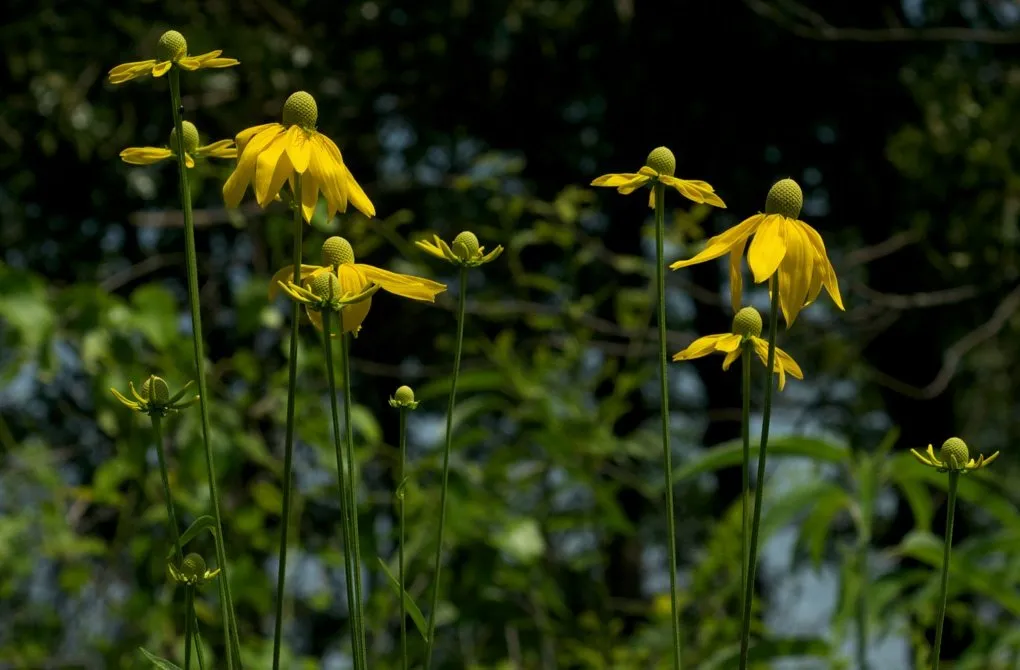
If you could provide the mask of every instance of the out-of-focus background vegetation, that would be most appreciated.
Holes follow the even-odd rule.
[[[176,176],[172,164],[131,168],[117,158],[125,146],[164,145],[172,122],[165,79],[109,86],[104,74],[117,63],[151,57],[164,29],[180,29],[194,54],[221,48],[242,66],[183,75],[185,114],[210,141],[277,118],[287,94],[305,88],[319,99],[319,129],[335,138],[380,213],[371,222],[352,211],[306,231],[305,257],[314,261],[327,234],[344,234],[363,261],[452,283],[434,307],[379,297],[354,348],[355,431],[364,484],[361,506],[373,667],[395,668],[396,600],[374,558],[393,562],[396,415],[386,402],[398,384],[412,384],[423,403],[411,419],[410,593],[425,607],[437,507],[439,453],[454,334],[455,273],[415,250],[413,240],[470,229],[506,255],[471,276],[437,655],[441,668],[666,668],[669,634],[662,477],[658,437],[651,215],[643,198],[587,188],[599,173],[637,170],[651,148],[665,143],[677,154],[679,176],[712,182],[730,209],[715,212],[670,195],[668,260],[697,252],[701,240],[758,211],[773,180],[791,175],[805,190],[803,217],[826,238],[848,310],[839,314],[825,297],[779,339],[807,373],[777,398],[756,620],[761,668],[858,668],[861,636],[872,670],[922,668],[932,641],[946,478],[911,461],[905,451],[959,434],[978,452],[1005,452],[992,470],[964,480],[944,656],[959,670],[1020,668],[1020,520],[1016,487],[1020,345],[1020,121],[1020,6],[1010,0],[742,1],[367,0],[362,2],[14,0],[5,6],[0,46],[0,666],[15,668],[144,668],[138,647],[180,660],[180,600],[163,572],[168,540],[155,455],[144,419],[117,404],[108,391],[157,372],[176,386],[193,377]],[[206,163],[192,172],[215,447],[246,668],[269,667],[280,513],[288,305],[266,300],[268,278],[290,258],[287,209],[225,211],[219,191],[231,165]],[[731,668],[738,634],[739,474],[730,442],[739,436],[739,372],[707,360],[670,367],[686,658],[691,669]],[[286,668],[344,668],[349,646],[321,345],[309,325],[302,330],[295,517],[287,595]],[[728,286],[722,264],[711,263],[668,275],[671,348],[729,328]],[[209,511],[196,409],[170,419],[171,473],[182,525]],[[198,604],[209,653],[223,658],[213,587]],[[211,540],[204,535],[190,545],[213,560]],[[860,617],[862,574],[870,585]]]

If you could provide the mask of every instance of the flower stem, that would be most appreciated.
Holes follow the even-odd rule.
[[[955,511],[958,483],[960,475],[958,471],[950,470],[949,475],[949,486],[943,561],[941,580],[941,590],[937,620],[936,636],[934,649],[933,670],[938,670],[940,662],[940,656],[948,591],[948,582]]]
[[[221,571],[219,582],[221,613],[224,624],[224,641],[227,651],[227,669],[234,670],[235,659],[240,665],[240,648],[228,574],[228,567],[223,538],[222,522],[215,467],[210,439],[209,401],[204,365],[204,354],[197,271],[197,256],[190,190],[185,160],[184,137],[179,78],[179,69],[176,65],[171,68],[169,76],[172,111],[178,146],[173,147],[178,166],[180,196],[185,227],[186,261],[194,353],[197,376],[203,442],[206,459],[208,484],[216,528],[215,542],[218,567]]]
[[[741,500],[742,504],[741,545],[741,596],[746,591],[748,565],[749,497],[750,482],[749,478],[750,458],[750,395],[751,365],[753,354],[751,341],[747,340],[742,345],[742,436],[743,440],[742,467],[742,487]]]
[[[770,423],[772,392],[775,383],[775,356],[780,302],[778,277],[774,276],[770,281],[772,286],[766,371],[766,383],[763,410],[762,426],[755,491],[755,499],[749,548],[747,578],[744,587],[744,598],[742,612],[742,629],[740,659],[740,670],[747,670],[749,646],[751,612],[755,581],[760,521],[762,509],[769,427]]]
[[[867,656],[868,638],[867,624],[868,618],[869,575],[868,570],[868,542],[864,541],[859,549],[859,580],[860,580],[856,611],[857,621],[857,660],[858,670],[868,670]]]
[[[345,558],[344,562],[346,583],[346,590],[351,632],[352,652],[355,670],[364,670],[365,666],[361,653],[361,647],[358,641],[358,631],[360,630],[359,609],[356,605],[354,543],[352,537],[351,514],[349,508],[349,499],[347,494],[348,482],[345,473],[344,459],[342,446],[338,404],[336,398],[336,386],[333,359],[331,331],[332,312],[324,310],[322,314],[325,361],[330,402],[334,444],[338,473],[338,487],[342,524],[342,530]]]
[[[194,608],[193,604],[194,594],[194,586],[188,584],[185,588],[185,661],[184,670],[190,670],[191,660],[191,651],[193,616]]]
[[[670,433],[667,336],[665,293],[664,228],[665,209],[664,200],[665,187],[657,182],[654,186],[655,206],[656,249],[656,267],[659,343],[661,422],[665,484],[670,587],[674,669],[678,670],[682,667],[681,658],[681,641],[680,618],[678,609],[676,529],[674,502],[674,490],[669,437]]]
[[[168,473],[166,462],[164,442],[162,431],[162,417],[158,414],[151,414],[150,416],[156,448],[164,492],[164,497],[167,510],[168,521],[174,545],[174,552],[179,567],[183,558],[180,542],[180,535],[170,488]]]
[[[190,615],[192,618],[192,635],[195,646],[199,669],[201,670],[205,670],[204,654],[199,629],[197,614],[194,608],[194,599],[192,602],[193,606]]]
[[[398,480],[399,530],[398,559],[398,569],[400,588],[400,633],[403,670],[408,670],[406,611],[406,605],[404,597],[405,579],[405,498],[406,490],[404,486],[406,463],[406,435],[407,407],[401,407],[399,411],[399,476]]]
[[[294,442],[299,324],[301,313],[301,305],[295,301],[292,306],[289,358],[288,392],[284,452],[283,495],[282,499],[281,526],[273,655],[273,670],[279,670],[282,639],[282,627],[285,587],[286,567],[292,485],[292,463]],[[300,285],[301,273],[303,222],[299,199],[301,175],[295,175],[294,193],[293,254],[294,283]]]
[[[351,522],[350,529],[353,540],[353,551],[354,593],[357,615],[357,638],[364,667],[368,668],[366,634],[362,593],[362,574],[360,558],[360,539],[358,509],[358,477],[353,443],[352,398],[349,349],[350,345],[350,336],[343,332],[343,312],[339,316],[341,328],[340,338],[342,362],[345,441],[348,466],[347,472],[348,480],[348,510]]]
[[[439,526],[436,541],[433,582],[426,639],[426,647],[425,670],[431,669],[434,644],[442,561],[442,553],[445,524],[450,457],[452,445],[452,430],[453,414],[462,353],[465,316],[467,281],[467,267],[461,267],[459,278],[459,294],[457,320],[457,335],[455,347],[454,365],[446,419],[446,430],[443,460]]]

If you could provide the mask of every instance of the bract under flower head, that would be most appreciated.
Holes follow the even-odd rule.
[[[412,409],[416,409],[419,403],[415,399],[413,390],[408,386],[402,385],[395,391],[394,396],[389,399],[390,406],[395,408]]]

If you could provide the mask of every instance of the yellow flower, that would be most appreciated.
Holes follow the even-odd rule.
[[[331,274],[336,278],[340,296],[349,301],[340,311],[343,332],[358,332],[371,306],[371,296],[358,301],[351,298],[379,289],[398,296],[424,302],[434,302],[435,296],[447,289],[446,285],[423,278],[392,272],[366,264],[355,263],[353,250],[349,242],[343,238],[334,236],[327,239],[322,246],[323,266],[301,264],[301,286],[297,286],[292,282],[294,271],[292,265],[281,268],[272,278],[268,298],[273,299],[280,287],[293,298],[305,303],[308,316],[317,329],[322,330],[321,312],[312,304],[316,301],[309,298],[308,293],[320,299],[329,298],[321,291],[310,290],[316,278]],[[339,331],[330,333],[336,337]]]
[[[970,457],[968,447],[962,439],[953,437],[945,441],[941,447],[939,457],[935,455],[932,444],[928,444],[927,453],[923,454],[915,449],[911,449],[911,454],[922,464],[935,468],[942,472],[954,471],[963,474],[985,467],[998,458],[1000,452],[997,451],[987,458],[982,455],[976,460]]]
[[[193,168],[195,164],[193,156],[212,158],[222,158],[226,159],[235,158],[237,152],[233,140],[221,140],[205,146],[199,146],[199,135],[196,127],[190,121],[183,121],[182,125],[184,138],[185,158],[186,167]],[[172,129],[167,147],[132,147],[124,150],[119,154],[124,162],[134,165],[149,165],[176,156],[173,148],[177,147],[176,129]]]
[[[769,190],[764,214],[756,214],[734,227],[709,239],[704,249],[692,258],[673,263],[670,267],[675,270],[730,254],[731,301],[735,311],[742,300],[742,280],[740,262],[749,238],[753,235],[747,258],[755,283],[761,283],[778,273],[780,305],[788,328],[793,323],[802,308],[812,303],[824,287],[838,308],[844,310],[835,273],[828,258],[823,240],[816,230],[798,218],[803,201],[801,189],[793,179],[782,179]]]
[[[368,217],[376,215],[374,206],[346,166],[337,145],[329,138],[316,130],[317,104],[308,92],[300,91],[291,95],[284,104],[282,123],[270,123],[252,127],[237,134],[236,139],[239,156],[238,165],[223,187],[224,198],[228,207],[237,207],[250,184],[260,207],[264,208],[275,199],[285,182],[289,182],[293,194],[295,185],[294,178],[300,176],[300,193],[294,196],[300,201],[304,218],[309,223],[314,212],[320,191],[326,199],[329,218],[347,209],[348,202]]]
[[[484,253],[484,247],[479,246],[479,242],[476,235],[469,231],[463,231],[454,238],[453,243],[449,245],[436,235],[433,236],[434,242],[430,242],[422,240],[415,243],[419,248],[435,257],[461,267],[476,267],[491,262],[500,256],[504,248],[500,245],[487,254]]]
[[[705,336],[697,339],[685,349],[673,356],[673,361],[681,361],[690,360],[706,356],[712,353],[721,353],[726,355],[722,365],[722,370],[727,370],[740,356],[744,348],[743,343],[749,342],[762,363],[767,366],[768,352],[768,342],[761,338],[762,322],[760,315],[754,308],[746,307],[738,311],[733,321],[733,333]],[[801,369],[791,356],[777,347],[775,351],[774,373],[779,375],[779,391],[785,388],[785,378],[787,373],[797,379],[803,379],[803,374]]]
[[[132,382],[129,382],[129,389],[135,400],[130,400],[114,388],[109,389],[117,400],[132,410],[151,415],[167,416],[170,412],[176,412],[193,404],[199,400],[198,394],[184,401],[184,396],[191,385],[190,381],[177,393],[171,397],[168,385],[164,379],[155,375],[151,375],[142,383],[141,394],[137,392]]]
[[[592,186],[617,188],[618,192],[626,195],[646,185],[652,185],[657,182],[675,189],[686,198],[694,202],[707,204],[722,208],[727,206],[715,193],[711,185],[701,180],[685,180],[674,177],[676,162],[673,154],[667,147],[658,147],[649,154],[645,164],[637,173],[615,173],[603,175],[591,182]],[[653,188],[649,196],[649,207],[655,208]]]
[[[199,69],[231,67],[240,63],[236,59],[219,57],[222,51],[218,50],[195,56],[188,56],[187,51],[187,42],[181,33],[170,29],[161,36],[157,48],[157,59],[125,63],[117,66],[109,71],[109,83],[120,84],[135,78],[150,74],[154,77],[160,77],[167,73],[173,65],[191,71]]]

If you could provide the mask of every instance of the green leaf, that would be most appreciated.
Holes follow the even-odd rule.
[[[180,540],[182,549],[191,540],[204,530],[208,529],[211,534],[215,537],[216,533],[215,526],[215,519],[209,515],[202,515],[195,520],[181,536]],[[169,559],[173,556],[174,548],[172,546],[165,557]]]
[[[897,477],[894,473],[893,481],[900,490],[911,509],[915,522],[915,529],[926,531],[931,529],[933,521],[933,506],[931,494],[922,483],[914,479]]]
[[[846,463],[849,458],[849,450],[844,447],[814,438],[790,436],[773,439],[768,443],[768,456],[799,457],[806,457],[819,461],[835,463]],[[678,482],[720,469],[740,465],[742,461],[742,440],[734,440],[713,447],[705,451],[701,457],[674,470],[674,480]],[[750,458],[756,458],[760,447],[752,445],[750,449]]]
[[[399,598],[402,594],[406,611],[410,615],[423,639],[427,642],[427,623],[420,610],[406,590],[402,589],[398,579],[392,573],[387,565],[382,559],[377,557],[377,559],[383,571],[388,578],[390,583]]]
[[[824,640],[812,639],[764,639],[753,643],[748,652],[748,661],[764,662],[775,659],[793,657],[812,657],[821,658],[826,657],[832,652],[829,646]],[[729,670],[736,666],[740,652],[740,644],[732,644],[722,649],[699,665],[699,670]]]
[[[155,666],[161,670],[181,670],[181,668],[168,660],[155,656],[143,648],[139,647],[139,649],[146,658]]]
[[[767,538],[772,534],[791,522],[801,513],[812,511],[817,504],[818,500],[826,498],[847,499],[847,493],[835,484],[825,481],[811,481],[782,494],[780,497],[765,501],[765,506],[761,521],[763,537]]]
[[[848,493],[844,490],[836,486],[832,486],[814,501],[812,511],[805,519],[802,525],[798,542],[802,543],[807,546],[812,562],[816,569],[820,569],[829,529],[837,514],[844,509],[849,509],[853,502]]]

